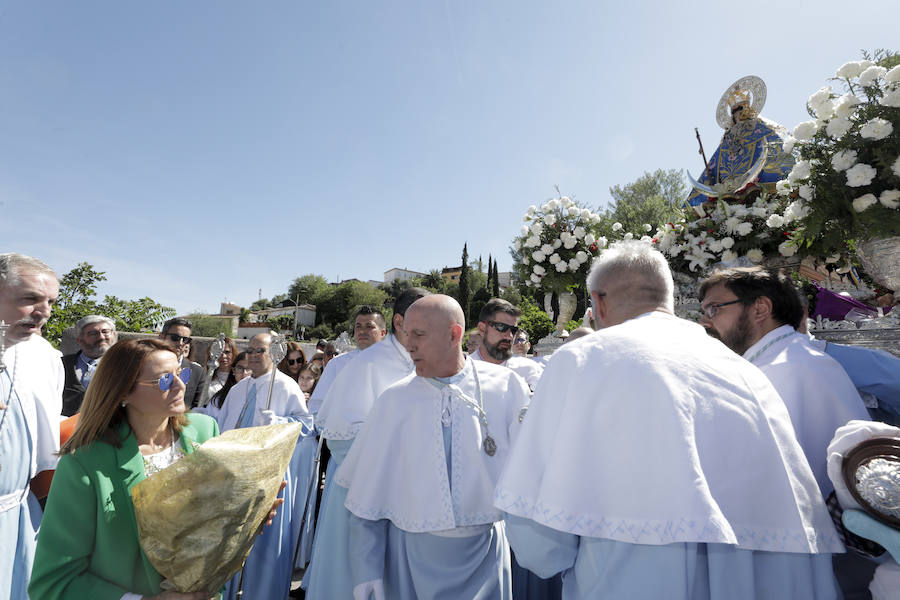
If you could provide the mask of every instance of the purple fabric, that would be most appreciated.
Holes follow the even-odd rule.
[[[851,317],[862,318],[874,318],[882,316],[878,309],[857,300],[849,296],[844,296],[819,286],[817,292],[815,309],[811,316],[814,320],[819,314],[824,318],[834,321],[844,320],[852,312]],[[890,307],[883,312],[889,312]]]

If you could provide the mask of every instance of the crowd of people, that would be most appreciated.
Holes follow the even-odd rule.
[[[228,338],[216,363],[190,361],[192,323],[179,317],[166,322],[158,336],[118,341],[114,321],[101,315],[86,316],[74,326],[79,352],[63,356],[39,335],[59,292],[58,276],[40,260],[19,254],[0,254],[0,317],[5,324],[0,384],[0,599],[184,600],[215,597],[266,600],[301,594],[318,599],[580,599],[809,599],[897,597],[896,571],[874,570],[880,560],[863,556],[864,544],[841,524],[843,482],[834,482],[827,452],[838,429],[877,417],[880,431],[900,435],[900,360],[880,351],[821,342],[805,333],[806,305],[789,277],[760,267],[721,269],[701,282],[701,323],[675,317],[672,275],[664,257],[645,243],[626,240],[601,253],[587,279],[594,329],[578,328],[552,356],[535,357],[516,306],[498,297],[487,302],[470,330],[457,299],[418,288],[405,289],[395,300],[389,322],[378,307],[362,306],[351,316],[356,349],[343,353],[327,342],[309,358],[298,342],[288,342],[283,361],[272,361],[272,334],[256,334],[242,349]],[[169,589],[141,548],[130,491],[139,482],[182,459],[220,431],[298,422],[302,430],[277,500],[240,573],[219,590],[185,593]],[[900,531],[870,524],[871,537],[890,553],[900,547]],[[303,592],[291,591],[291,580],[301,572]],[[60,426],[74,430],[60,447]]]

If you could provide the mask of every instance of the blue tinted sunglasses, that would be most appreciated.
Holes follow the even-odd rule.
[[[182,382],[186,385],[190,379],[191,373],[191,368],[187,367],[182,369],[178,369],[175,373],[165,373],[155,380],[141,381],[135,382],[138,384],[157,384],[160,390],[164,392],[169,390],[173,383],[175,376],[178,376]]]

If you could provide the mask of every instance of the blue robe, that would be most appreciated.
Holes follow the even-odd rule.
[[[837,344],[829,342],[825,347],[824,351],[842,365],[853,383],[861,394],[871,394],[877,398],[878,408],[868,407],[871,418],[896,426],[900,426],[900,359],[886,352],[860,346]]]
[[[832,555],[753,551],[716,543],[677,543],[665,545],[633,544],[601,538],[583,537],[553,529],[520,517],[507,514],[506,521],[510,543],[523,565],[544,577],[563,572],[563,600],[590,598],[633,600],[757,600],[826,600],[840,598],[832,571]]]

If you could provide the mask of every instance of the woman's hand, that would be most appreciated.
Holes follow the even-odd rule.
[[[264,526],[268,526],[272,525],[273,520],[277,514],[277,510],[284,502],[284,498],[276,498],[269,512],[267,519],[264,524]],[[282,482],[279,490],[279,494],[286,486],[287,482],[286,480]],[[261,528],[259,533],[262,533],[263,529]]]

